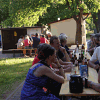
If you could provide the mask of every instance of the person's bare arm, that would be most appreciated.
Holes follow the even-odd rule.
[[[98,83],[100,83],[100,68],[99,66],[98,77]]]
[[[63,68],[61,68],[59,69],[60,75],[59,75],[55,73],[50,69],[48,67],[44,67],[46,68],[43,68],[42,73],[42,75],[45,75],[51,78],[52,79],[53,79],[58,82],[60,83],[64,83],[64,77],[62,73],[64,73]]]
[[[100,83],[95,83],[91,81],[88,80],[88,87],[94,89],[95,91],[100,92]]]
[[[69,63],[70,62],[65,62],[60,59],[59,58],[59,63],[62,65],[68,65]]]
[[[53,69],[54,68],[58,68],[57,64],[55,63],[51,63]]]
[[[95,47],[92,48],[87,50],[89,52],[94,51]]]
[[[88,65],[90,66],[88,67],[91,67],[95,69],[98,69],[99,67],[98,63],[96,66],[94,63],[94,61],[89,61]]]
[[[72,54],[70,52],[69,57],[72,58]]]

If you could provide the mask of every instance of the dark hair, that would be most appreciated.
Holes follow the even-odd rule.
[[[52,44],[54,39],[58,39],[58,37],[56,36],[51,36],[50,40],[50,44]]]
[[[36,38],[39,34],[37,33],[35,34]]]
[[[44,34],[42,34],[42,37],[44,37]]]
[[[100,42],[99,37],[100,39],[100,34],[95,34],[95,36],[98,42],[99,40]]]
[[[50,45],[45,43],[40,43],[42,44],[39,44],[37,49],[38,51],[38,57],[40,60],[44,60],[49,57],[49,56],[54,54],[55,48]]]

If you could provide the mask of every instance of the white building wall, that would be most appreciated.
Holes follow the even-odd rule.
[[[70,44],[76,43],[75,42],[76,28],[76,21],[72,18],[70,19],[66,19],[68,20],[61,21],[54,23],[52,23],[50,24],[52,36],[53,35],[59,36],[61,32],[62,33],[65,33],[68,37],[67,43]]]
[[[27,28],[27,34],[29,34],[31,36],[31,34],[39,33],[39,35],[41,34],[41,28]],[[40,37],[40,36],[39,36]]]

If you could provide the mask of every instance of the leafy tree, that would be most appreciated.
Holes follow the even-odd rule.
[[[9,0],[0,0],[0,25],[1,23],[1,22],[5,21],[8,17],[9,19]]]
[[[41,23],[45,24],[51,22],[56,21],[59,16],[61,19],[67,18],[69,18],[73,17],[77,24],[76,37],[76,41],[78,41],[80,45],[82,42],[82,35],[85,35],[83,34],[82,33],[82,27],[81,22],[85,20],[89,15],[91,13],[98,12],[99,5],[99,1],[97,0],[63,0],[63,3],[61,4],[57,4],[57,3],[56,1],[54,5],[53,3],[53,7],[52,5],[47,9],[47,13],[46,13],[40,18],[41,22]],[[84,13],[88,13],[88,14],[85,18],[83,15]]]
[[[3,15],[3,19],[0,19],[3,21],[3,25],[6,26],[18,27],[27,26],[33,26],[37,24],[40,25],[46,24],[50,22],[56,21],[59,16],[62,19],[67,18],[71,18],[72,16],[75,20],[77,24],[76,37],[76,41],[79,41],[80,45],[82,42],[82,34],[83,36],[81,29],[82,28],[81,23],[83,21],[87,18],[90,13],[93,15],[93,14],[98,12],[99,6],[99,0],[4,0],[5,1],[4,3],[3,0],[2,0],[0,0],[1,4],[0,4],[1,6],[3,2],[4,7],[3,5],[3,7],[0,6],[2,9],[3,14],[6,13],[7,15],[7,17],[4,17]],[[83,15],[84,13],[89,13],[84,19]]]
[[[92,15],[90,16],[86,19],[86,29],[89,30],[94,30],[95,26],[95,25],[93,21]]]

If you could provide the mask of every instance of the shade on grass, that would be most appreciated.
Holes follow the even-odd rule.
[[[34,58],[10,58],[6,59],[0,59],[0,96],[2,99],[2,95],[6,92],[4,91],[11,91],[12,87],[12,86],[15,82],[19,82],[23,81],[26,77],[28,71],[32,64],[32,62]]]

